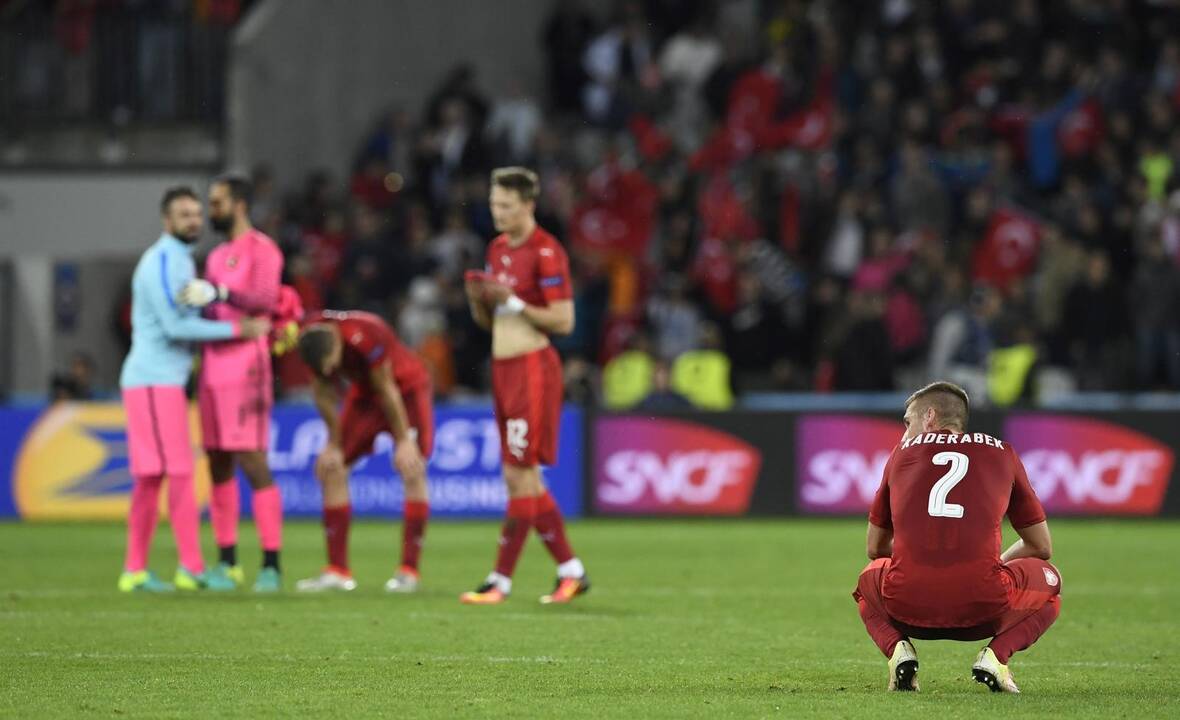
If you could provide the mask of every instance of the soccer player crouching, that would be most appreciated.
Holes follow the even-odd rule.
[[[935,382],[917,391],[905,401],[905,434],[889,458],[868,518],[867,553],[871,561],[860,575],[854,597],[869,635],[888,659],[890,690],[918,690],[918,657],[910,639],[992,640],[979,653],[972,668],[973,678],[996,692],[1020,692],[1007,664],[1014,652],[1028,648],[1049,629],[1060,613],[1061,575],[1050,562],[1051,541],[1045,513],[1029,482],[1023,464],[1009,444],[986,434],[966,432],[969,404],[965,390],[948,382]],[[1000,555],[1001,523],[1005,514],[1021,538]]]
[[[384,588],[390,592],[414,592],[419,583],[419,558],[429,512],[426,467],[433,445],[433,417],[431,376],[422,361],[402,344],[388,324],[372,313],[324,311],[311,319],[299,337],[298,348],[301,358],[313,372],[315,404],[328,429],[328,441],[316,462],[315,471],[323,492],[323,518],[328,564],[319,576],[298,581],[297,591],[355,590],[356,584],[349,569],[348,540],[351,512],[348,478],[351,466],[362,456],[371,453],[378,433],[389,432],[396,442],[392,463],[402,479],[404,491],[402,553],[400,566]],[[338,386],[344,379],[350,383],[341,412]]]
[[[494,409],[500,433],[503,468],[509,499],[494,570],[476,590],[460,596],[466,604],[498,604],[511,593],[512,575],[530,530],[535,528],[558,566],[555,590],[541,598],[542,603],[565,603],[590,589],[583,565],[570,548],[560,510],[543,483],[539,465],[555,463],[563,392],[562,364],[549,339],[550,334],[569,334],[575,325],[568,257],[555,238],[537,225],[534,213],[539,184],[536,174],[526,168],[500,168],[492,174],[490,204],[496,229],[502,233],[488,246],[486,272],[469,271],[465,287],[472,316],[479,326],[491,330]]]

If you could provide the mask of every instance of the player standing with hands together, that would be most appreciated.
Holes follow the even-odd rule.
[[[558,566],[555,590],[541,598],[542,603],[567,603],[590,588],[583,565],[570,548],[560,510],[543,483],[540,466],[555,463],[563,392],[562,363],[548,336],[570,334],[575,322],[568,258],[562,245],[535,221],[535,202],[540,190],[537,175],[526,168],[508,167],[493,171],[489,201],[496,229],[501,233],[488,247],[485,272],[470,271],[464,284],[474,322],[492,333],[492,373],[495,413],[500,432],[503,472],[509,496],[507,516],[501,532],[495,568],[475,591],[462,594],[461,601],[467,604],[498,604],[511,593],[513,571],[531,529],[535,528]]]

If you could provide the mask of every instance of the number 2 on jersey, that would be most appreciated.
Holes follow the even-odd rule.
[[[965,476],[968,470],[969,462],[968,456],[958,452],[944,451],[933,455],[932,462],[936,465],[950,465],[950,469],[935,483],[931,489],[928,501],[928,514],[933,517],[962,518],[964,514],[964,509],[962,505],[946,502],[947,497],[950,492]]]

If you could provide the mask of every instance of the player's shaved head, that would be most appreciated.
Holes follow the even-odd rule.
[[[300,335],[297,346],[300,357],[309,368],[318,376],[323,377],[332,374],[339,359],[338,335],[330,325],[324,324],[315,324],[306,328]]]
[[[499,187],[518,193],[522,201],[528,202],[535,201],[539,195],[540,187],[538,175],[533,171],[523,167],[513,166],[495,169],[492,173],[491,182],[493,187]]]
[[[967,393],[962,387],[947,381],[938,381],[929,384],[913,393],[906,401],[905,406],[906,418],[922,418],[929,409],[934,409],[938,423],[941,427],[961,432],[966,430],[969,412],[969,398]]]

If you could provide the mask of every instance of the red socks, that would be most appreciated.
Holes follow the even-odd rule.
[[[1036,612],[1007,630],[994,637],[989,645],[1001,664],[1007,664],[1012,654],[1029,647],[1044,634],[1057,618],[1060,611],[1060,596],[1055,596]]]
[[[417,572],[423,539],[429,513],[429,504],[425,501],[418,501],[406,500],[403,507],[403,527],[401,568]]]
[[[535,518],[538,498],[534,497],[509,498],[507,516],[502,529],[496,563],[495,572],[509,578],[513,575],[515,567]]]
[[[894,627],[888,616],[880,612],[863,597],[858,597],[857,602],[859,613],[870,637],[879,648],[886,658],[890,658],[897,643],[905,639],[904,635]]]
[[[345,574],[349,574],[348,555],[348,540],[351,511],[350,504],[337,507],[323,509],[323,521],[329,566],[337,571]]]
[[[559,564],[564,563],[574,558],[574,554],[571,548],[566,534],[563,520],[560,510],[551,494],[547,491],[537,498],[537,509],[533,525],[554,560]]]

